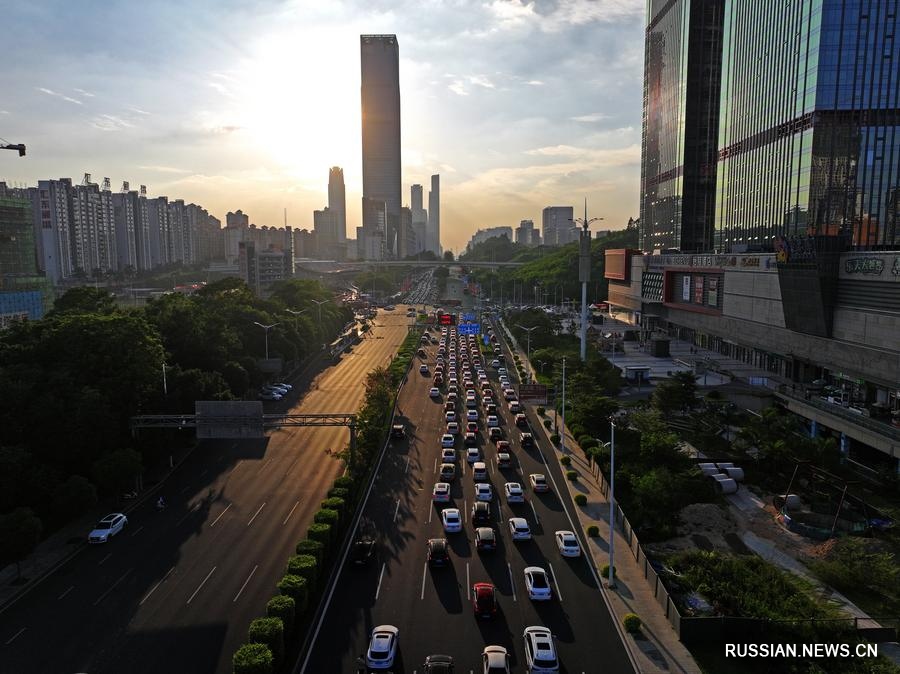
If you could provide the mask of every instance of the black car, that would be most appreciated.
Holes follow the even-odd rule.
[[[453,674],[454,669],[453,664],[453,660],[452,656],[436,654],[427,656],[424,665],[424,670],[425,674]]]
[[[366,565],[375,557],[376,551],[376,544],[374,540],[368,537],[364,537],[356,540],[351,546],[348,557],[348,561],[355,565]]]
[[[447,540],[443,538],[429,539],[426,545],[428,562],[433,566],[444,566],[449,564],[449,556]]]
[[[401,424],[392,425],[391,434],[392,437],[402,439],[405,435],[405,427]]]
[[[477,526],[489,524],[491,520],[490,504],[484,501],[478,501],[473,504],[471,516],[473,526]]]
[[[532,434],[524,431],[521,435],[521,445],[523,448],[534,447],[534,440]]]

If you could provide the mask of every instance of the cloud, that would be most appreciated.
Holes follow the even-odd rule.
[[[448,87],[450,90],[460,96],[468,96],[468,93],[462,80],[454,80]]]
[[[585,151],[582,149],[567,145],[558,145],[556,146],[550,146],[527,150],[526,154],[530,155],[549,156],[575,156],[583,154]]]
[[[545,83],[543,81],[537,80],[530,80],[525,83],[532,86],[543,86]]]
[[[574,27],[595,23],[614,23],[622,20],[642,17],[645,10],[644,0],[560,0],[551,11],[542,10],[535,1],[513,0],[495,0],[485,7],[495,22],[488,32],[506,31],[527,28],[547,33],[555,33]]]
[[[458,171],[454,167],[448,164],[442,163],[439,166],[440,173],[455,173]]]
[[[151,115],[151,113],[135,106],[130,106],[129,105],[128,110],[137,114],[143,115],[148,116],[146,115]]]
[[[91,98],[95,96],[95,94],[79,88],[74,88],[73,90],[79,93],[83,96]]]
[[[185,174],[192,173],[188,170],[174,167],[155,165],[140,165],[135,168],[151,171],[163,173]]]
[[[207,85],[217,91],[221,94],[233,98],[234,96],[230,89],[223,84],[219,82],[207,82]]]
[[[10,114],[9,111],[5,110],[0,110],[0,114]]]
[[[585,115],[572,117],[570,119],[574,121],[588,123],[601,121],[607,119],[609,119],[609,115],[603,114],[605,113],[596,112]]]
[[[60,98],[66,101],[80,105],[83,105],[83,102],[74,98],[72,98],[61,93],[42,87],[35,88],[39,91],[52,96]]]
[[[486,88],[494,89],[495,86],[487,77],[479,75],[474,76],[469,76],[468,80],[473,84]]]

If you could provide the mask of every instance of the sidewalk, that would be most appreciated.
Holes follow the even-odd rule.
[[[631,652],[641,674],[655,674],[661,672],[700,674],[701,670],[686,647],[682,644],[664,614],[618,526],[614,534],[614,564],[616,571],[616,586],[613,590],[606,587],[606,579],[602,579],[603,591],[609,602],[614,618],[620,626],[625,613],[635,613],[641,618],[642,626],[639,635],[624,634],[625,645]],[[580,476],[577,482],[566,481],[571,504],[577,514],[582,532],[591,524],[599,525],[600,536],[588,540],[589,549],[598,577],[602,566],[609,563],[609,503],[600,488],[600,484],[574,440],[566,428],[564,451],[555,446],[549,460],[558,460],[564,455],[571,457],[570,469],[578,470]],[[571,500],[577,492],[587,495],[587,506],[577,507]],[[551,432],[538,423],[548,442]],[[552,419],[555,413],[550,412],[547,417]]]

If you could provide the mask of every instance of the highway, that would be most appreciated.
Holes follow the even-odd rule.
[[[250,620],[262,615],[297,541],[303,537],[319,504],[343,466],[326,451],[342,449],[350,436],[346,427],[282,429],[261,440],[203,441],[164,483],[161,491],[167,502],[166,510],[158,513],[149,501],[129,513],[129,526],[107,544],[86,547],[0,616],[0,672],[6,674],[85,672],[90,674],[215,673],[231,672],[231,653],[245,639]],[[391,313],[379,312],[369,336],[336,364],[319,375],[314,386],[290,410],[296,413],[356,412],[365,394],[361,383],[372,368],[387,364],[406,335],[410,320],[401,309]]]
[[[557,493],[566,493],[559,464],[546,465],[544,457],[553,455],[537,433],[538,448],[522,449],[507,403],[499,401],[502,428],[513,449],[512,468],[499,470],[494,443],[486,440],[485,418],[480,404],[479,442],[493,488],[492,525],[500,537],[494,553],[477,553],[469,513],[474,500],[474,483],[459,437],[456,442],[458,475],[451,488],[452,503],[432,504],[432,494],[440,461],[440,437],[445,427],[443,406],[447,388],[440,399],[430,398],[431,376],[418,374],[419,363],[425,362],[433,372],[437,346],[429,345],[426,359],[417,359],[398,400],[400,419],[407,426],[407,438],[390,443],[364,511],[364,519],[374,524],[379,542],[378,560],[363,568],[344,566],[312,647],[296,671],[305,674],[356,671],[357,658],[365,652],[372,627],[389,623],[399,628],[399,655],[391,671],[421,673],[428,654],[448,654],[454,658],[457,672],[482,672],[481,654],[485,645],[498,644],[510,651],[512,672],[525,672],[523,629],[531,625],[544,625],[553,630],[563,673],[629,672],[633,669],[586,558],[563,558],[556,549],[554,531],[574,529]],[[489,582],[497,587],[500,610],[494,621],[480,620],[473,615],[470,590],[475,582]],[[526,593],[523,571],[529,565],[541,566],[550,573],[554,599],[542,603],[532,602]],[[429,568],[426,562],[426,540],[445,536],[449,542],[451,563],[448,568]],[[439,512],[444,506],[461,508],[464,520],[462,532],[444,534]],[[532,541],[512,542],[506,522],[512,515],[526,518],[534,536]],[[526,503],[509,505],[503,494],[504,481],[519,481],[525,489]],[[551,493],[534,494],[527,482],[530,473],[547,473]],[[497,371],[487,366],[492,386],[498,392]],[[534,427],[537,418],[529,410],[529,420]]]

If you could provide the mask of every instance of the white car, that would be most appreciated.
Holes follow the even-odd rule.
[[[441,439],[441,448],[453,448],[455,444],[455,437],[451,434],[444,434]]]
[[[489,415],[486,422],[488,428],[495,427],[499,427],[499,418],[495,415]]]
[[[552,633],[544,626],[529,626],[524,631],[526,670],[533,674],[554,674],[559,672],[559,663],[554,646]]]
[[[447,434],[455,435],[459,434],[459,424],[454,421],[447,423],[447,426],[446,430]],[[452,414],[449,411],[448,414]]]
[[[503,392],[504,398],[505,400],[510,401],[516,399],[516,394],[514,389],[510,388],[506,388]]]
[[[111,538],[121,532],[127,524],[128,520],[124,514],[120,513],[112,513],[102,518],[89,534],[89,543],[106,543]]]
[[[450,422],[455,422],[456,420],[456,415],[455,411],[450,410],[452,411],[447,411],[445,414],[445,421],[449,423]]]
[[[504,367],[498,367],[497,372],[498,370],[498,375],[507,375],[508,373],[506,368]]]
[[[483,652],[483,674],[510,674],[509,663],[510,656],[504,647],[496,645],[488,645]]]
[[[479,417],[477,409],[468,409],[466,413],[466,417],[467,421],[472,421],[477,422]]]
[[[504,488],[505,490],[507,503],[524,503],[524,493],[520,484],[516,482],[506,482]]]
[[[491,367],[492,367],[499,370],[501,366],[499,360],[495,359],[491,361]]]
[[[512,517],[514,518],[509,518],[508,523],[512,539],[515,540],[531,540],[531,533],[530,528],[526,520],[520,517]]]
[[[450,483],[439,482],[434,485],[433,492],[433,502],[450,502]]]
[[[555,531],[555,540],[560,553],[563,557],[578,557],[581,553],[580,546],[576,537],[573,532],[564,530]]]
[[[543,601],[550,600],[552,596],[552,592],[548,576],[544,569],[535,566],[525,567],[524,573],[525,579],[525,583],[529,598],[534,601]]]
[[[293,387],[291,384],[283,382],[273,382],[273,386],[286,389],[289,391],[293,389]]]
[[[466,451],[466,459],[468,463],[472,464],[476,462],[481,460],[480,450],[476,447],[469,447]]]
[[[459,509],[453,508],[448,508],[441,511],[441,516],[445,533],[452,533],[461,531],[462,525],[461,515]]]
[[[457,458],[455,449],[449,448],[442,448],[441,457],[441,463],[455,463]]]
[[[522,407],[517,399],[513,399],[509,401],[509,408],[511,413],[517,413],[522,412]]]
[[[436,387],[431,387],[429,393],[430,397],[435,398],[440,398],[441,394],[439,389]]]
[[[547,492],[549,491],[549,485],[547,484],[546,477],[542,474],[530,474],[529,478],[532,488],[536,493]]]
[[[284,397],[280,394],[273,391],[262,391],[259,395],[259,400],[266,401],[279,401]]]
[[[391,668],[396,657],[399,637],[399,629],[391,625],[381,625],[373,629],[366,655],[366,667],[378,670]]]
[[[493,492],[490,484],[482,483],[475,483],[475,496],[476,500],[489,502],[493,500]]]

